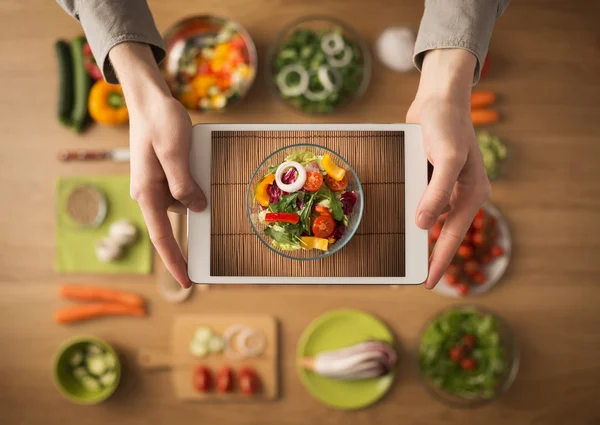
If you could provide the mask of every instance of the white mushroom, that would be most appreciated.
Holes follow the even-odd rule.
[[[137,236],[137,228],[133,223],[126,219],[122,219],[111,224],[109,231],[109,237],[120,245],[122,246],[131,244],[136,240]]]
[[[118,242],[110,237],[107,237],[100,240],[96,243],[96,255],[99,261],[106,263],[114,261],[121,257],[123,252],[122,247]]]

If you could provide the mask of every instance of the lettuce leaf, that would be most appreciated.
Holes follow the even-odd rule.
[[[292,153],[285,158],[285,161],[294,161],[299,163],[304,166],[311,162],[319,162],[319,158],[313,153],[309,151],[299,150]]]

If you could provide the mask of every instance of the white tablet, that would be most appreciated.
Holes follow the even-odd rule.
[[[193,128],[193,138],[190,161],[192,175],[206,195],[209,204],[202,213],[188,212],[188,272],[191,282],[203,284],[364,284],[386,285],[422,284],[428,275],[428,233],[415,225],[416,208],[427,185],[428,173],[420,126],[410,124],[196,124]],[[250,201],[255,201],[256,186],[269,166],[278,165],[267,163],[273,154],[298,145],[303,145],[326,152],[346,165],[358,181],[352,183],[362,198],[362,214],[356,220],[359,224],[353,227],[353,218],[336,224],[351,235],[342,247],[319,259],[299,258],[281,253],[271,247],[266,237],[258,237],[259,228],[250,224]],[[251,208],[262,208],[258,203]],[[336,244],[334,237],[329,243]]]

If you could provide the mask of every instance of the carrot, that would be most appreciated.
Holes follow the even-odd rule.
[[[146,312],[141,308],[117,303],[90,303],[88,304],[84,304],[65,307],[56,311],[54,315],[54,319],[56,323],[63,324],[73,323],[84,320],[105,316],[121,316],[126,315],[144,317]]]
[[[88,301],[102,301],[113,302],[135,307],[143,307],[144,301],[140,295],[133,293],[110,288],[94,286],[90,286],[70,285],[66,284],[59,287],[59,295],[64,299]]]
[[[499,117],[497,111],[490,109],[475,109],[471,111],[471,116],[472,122],[474,126],[481,125],[487,125],[492,124],[498,121]]]
[[[478,109],[484,107],[489,106],[495,102],[496,96],[494,92],[490,91],[473,91],[471,97],[471,109]]]

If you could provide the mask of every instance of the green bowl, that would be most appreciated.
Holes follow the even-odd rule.
[[[85,336],[73,338],[65,342],[60,348],[54,360],[54,383],[58,390],[68,399],[76,403],[88,405],[100,403],[105,400],[113,394],[119,384],[121,371],[120,361],[116,352],[109,344],[98,338]],[[81,349],[91,343],[96,344],[108,353],[112,354],[116,360],[115,368],[116,378],[112,385],[104,387],[97,391],[91,391],[85,388],[76,380],[71,371],[69,360],[77,349]]]

